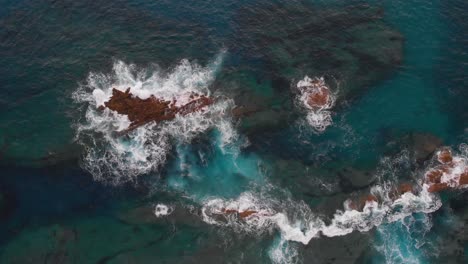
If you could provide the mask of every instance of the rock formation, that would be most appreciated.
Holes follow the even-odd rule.
[[[258,212],[254,210],[246,210],[244,211],[232,209],[226,209],[224,208],[220,211],[223,213],[227,215],[236,214],[242,219],[249,217],[249,216],[257,214]]]
[[[114,88],[112,96],[109,101],[105,102],[100,108],[102,110],[106,107],[120,114],[127,116],[131,123],[127,129],[120,133],[124,133],[151,122],[160,122],[174,119],[178,115],[185,115],[199,111],[203,111],[205,107],[214,103],[213,99],[205,96],[193,93],[189,95],[189,100],[183,104],[178,104],[176,97],[171,101],[169,101],[157,98],[153,95],[146,99],[141,99],[130,92],[130,88],[123,92]]]
[[[429,168],[424,175],[424,184],[423,188],[427,188],[427,191],[431,193],[436,193],[448,190],[455,190],[468,185],[468,168],[466,158],[462,157],[453,156],[452,151],[448,148],[443,148],[436,153],[435,156],[437,163],[434,167]],[[362,196],[356,200],[349,200],[348,205],[351,209],[358,210],[362,210],[367,202],[375,202],[379,203],[379,199],[375,196],[370,194],[366,196]],[[417,189],[411,183],[402,183],[390,193],[390,198],[393,200],[400,198],[403,194],[408,192],[415,193]]]
[[[436,155],[437,161],[439,164],[432,168],[428,170],[425,174],[425,182],[429,185],[428,192],[440,192],[449,189],[455,189],[467,184],[468,184],[468,168],[466,165],[466,161],[462,158],[457,157],[453,157],[451,150],[446,148],[439,151]]]
[[[386,23],[384,19],[384,11],[381,7],[364,4],[350,4],[342,8],[320,8],[300,2],[288,2],[283,4],[271,3],[264,5],[251,6],[247,5],[240,9],[236,22],[239,26],[234,35],[233,45],[229,50],[238,51],[244,56],[257,58],[265,63],[268,69],[258,74],[271,74],[276,79],[281,79],[287,86],[283,87],[286,91],[291,80],[296,80],[307,74],[325,74],[329,76],[333,76],[341,81],[340,92],[347,101],[357,95],[375,82],[384,78],[395,69],[402,62],[404,38],[401,33]]]
[[[305,96],[304,104],[309,108],[316,110],[330,108],[332,103],[332,98],[330,92],[330,90],[325,83],[324,78],[316,78],[318,77],[313,78],[305,77],[305,79],[299,82],[297,86],[301,94]]]

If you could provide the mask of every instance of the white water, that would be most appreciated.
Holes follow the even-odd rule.
[[[453,188],[465,188],[468,186],[459,186],[459,181],[462,174],[468,171],[468,145],[462,144],[459,148],[461,155],[453,157],[452,163],[452,167],[449,171],[444,171],[440,179],[441,183],[445,183],[449,186]],[[435,154],[438,155],[439,153]]]
[[[325,83],[323,77],[311,79],[306,75],[303,80],[300,80],[297,84],[297,88],[300,92],[296,99],[297,104],[300,108],[305,109],[306,113],[306,118],[307,122],[314,131],[320,133],[326,130],[326,128],[333,124],[332,114],[331,109],[334,105],[336,100],[336,95],[330,92],[330,98],[328,102],[324,105],[318,108],[311,107],[308,103],[309,96],[311,92],[319,86],[321,88],[330,91],[329,87]],[[318,84],[314,84],[313,81],[318,81]]]
[[[306,245],[313,239],[322,236],[330,237],[343,236],[355,231],[367,232],[376,227],[387,226],[377,231],[387,230],[390,223],[400,222],[404,224],[412,219],[418,212],[424,216],[437,210],[443,205],[438,195],[428,192],[428,186],[424,182],[424,171],[418,172],[420,189],[417,193],[407,192],[397,197],[392,198],[392,194],[398,185],[396,182],[397,174],[409,169],[410,154],[404,150],[401,155],[393,159],[383,158],[377,177],[381,179],[379,184],[370,189],[371,194],[377,198],[379,202],[373,201],[366,201],[364,207],[360,210],[352,209],[349,200],[343,204],[344,210],[338,210],[330,219],[313,213],[310,207],[303,202],[287,198],[280,201],[266,194],[260,193],[245,192],[235,199],[224,199],[218,198],[206,200],[202,210],[202,216],[204,221],[210,224],[227,227],[242,232],[250,232],[257,235],[261,233],[276,230],[280,233],[280,238],[270,250],[269,255],[274,263],[290,262],[297,258],[296,249],[291,247],[290,242],[298,242]],[[405,256],[399,250],[407,251],[406,247],[414,246],[419,247],[425,242],[415,241],[410,245],[398,245],[404,248],[395,248],[397,245],[390,245],[391,240],[383,242],[379,249],[388,259],[396,263]],[[465,171],[468,154],[468,148],[467,144],[461,144],[459,153],[454,156],[455,172]],[[226,214],[224,210],[231,210],[239,212],[252,211],[258,212],[241,219],[238,214]],[[433,226],[428,222],[422,232],[426,232]],[[384,180],[384,175],[391,176]],[[429,163],[428,170],[433,166]],[[416,256],[413,259],[418,263]],[[398,239],[392,237],[393,241]],[[430,220],[426,217],[426,222]]]
[[[290,218],[288,212],[282,208],[285,211],[276,211],[269,205],[267,201],[262,201],[250,193],[244,193],[236,200],[230,200],[214,199],[206,202],[203,209],[203,218],[205,222],[218,225],[239,227],[241,224],[244,231],[261,230],[272,228],[278,229],[285,240],[299,242],[306,245],[312,239],[321,236],[333,237],[346,235],[354,231],[366,232],[379,225],[400,220],[414,213],[419,212],[428,213],[433,212],[440,208],[441,204],[437,196],[429,193],[427,191],[423,191],[417,195],[410,193],[406,193],[398,199],[394,201],[387,201],[381,204],[374,202],[366,202],[362,211],[351,209],[344,204],[345,210],[338,210],[330,220],[330,224],[326,224],[324,219],[314,215],[309,208],[304,208],[305,205],[301,203],[293,205],[294,210],[303,214],[302,219]],[[253,214],[239,222],[234,216],[227,216],[225,222],[211,216],[217,214],[222,215],[222,208],[234,210],[241,212],[248,210],[258,211],[258,214]],[[377,193],[383,190],[378,186],[373,191]]]
[[[109,74],[95,73],[89,74],[87,82],[79,87],[73,96],[75,101],[87,107],[85,117],[76,124],[76,138],[85,148],[84,167],[90,171],[96,179],[113,184],[136,180],[138,175],[156,171],[166,162],[167,156],[173,146],[173,141],[183,144],[187,144],[196,136],[212,128],[218,129],[222,134],[223,144],[228,144],[237,136],[231,122],[229,113],[234,104],[232,100],[222,98],[215,94],[211,94],[209,88],[221,66],[223,57],[225,52],[221,52],[206,68],[184,59],[172,70],[164,71],[156,67],[141,69],[134,65],[118,61],[113,65],[113,72]],[[131,93],[143,99],[153,96],[167,100],[177,99],[177,104],[185,104],[188,99],[188,94],[195,93],[216,98],[216,102],[212,105],[206,107],[204,112],[196,112],[182,116],[178,116],[173,120],[157,124],[151,123],[137,128],[129,132],[127,136],[116,136],[115,132],[127,129],[130,123],[127,117],[108,109],[98,110],[98,107],[111,98],[113,88],[123,91],[130,88]]]
[[[157,218],[163,217],[169,215],[173,212],[174,209],[173,208],[163,204],[158,204],[155,206],[154,213]]]

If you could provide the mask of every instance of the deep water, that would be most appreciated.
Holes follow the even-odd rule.
[[[433,1],[411,0],[353,1],[324,0],[296,1],[262,0],[220,1],[172,0],[14,1],[0,0],[0,263],[378,263],[468,263],[467,194],[464,189],[435,195],[442,207],[428,212],[415,209],[401,219],[353,228],[353,232],[335,235],[347,227],[339,225],[332,231],[322,227],[320,235],[301,240],[319,221],[331,227],[336,210],[343,210],[343,201],[367,195],[372,187],[409,182],[417,184],[437,147],[448,146],[457,151],[468,142],[468,20],[468,2],[461,0]],[[182,119],[115,139],[108,123],[117,120],[102,120],[94,104],[93,89],[111,89],[114,85],[152,87],[156,94],[191,85],[220,98],[221,103],[204,115]],[[333,123],[323,132],[317,132],[307,123],[305,110],[298,105],[296,85],[305,75],[323,77],[337,99],[331,111]],[[270,215],[272,211],[286,215],[287,223],[280,217],[264,222],[247,223],[240,219],[205,214],[216,207],[246,206]],[[156,217],[155,208],[168,208],[168,215]],[[231,115],[233,105],[241,107],[243,114]],[[165,151],[155,152],[153,144],[163,144]]]

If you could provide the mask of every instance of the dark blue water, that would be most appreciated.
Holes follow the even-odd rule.
[[[337,232],[348,227],[332,224],[346,199],[356,199],[386,185],[409,182],[418,186],[436,148],[444,144],[463,157],[463,145],[468,140],[467,65],[468,24],[464,19],[468,6],[465,1],[253,1],[71,1],[0,1],[0,217],[0,263],[7,263],[273,263],[467,263],[468,248],[466,194],[463,189],[435,194],[430,202],[440,201],[440,209],[422,212],[414,200],[409,214],[397,220],[379,222],[377,214],[356,219],[362,226],[351,228],[353,232],[338,234],[308,225],[322,222]],[[188,121],[189,129],[178,123],[162,132],[144,134],[142,144],[138,145],[137,134],[113,141],[105,137],[109,131],[94,127],[81,133],[87,126],[104,122],[88,116],[93,110],[92,90],[96,88],[106,90],[117,84],[136,86],[141,79],[149,86],[167,88],[164,78],[174,82],[193,80],[227,102],[214,116]],[[306,122],[304,109],[298,108],[294,86],[305,76],[323,76],[336,95],[336,102],[331,110],[333,123],[319,134]],[[210,206],[258,209],[275,216],[255,222],[209,215]],[[140,153],[153,150],[165,143],[161,156],[153,153],[134,163]],[[168,206],[169,214],[158,218],[154,211],[157,205]],[[231,117],[233,104],[248,110],[247,114]],[[192,70],[184,72],[180,62],[186,58]],[[306,236],[314,227],[322,230],[315,236]],[[147,171],[144,166],[157,163],[162,156],[165,160]],[[203,74],[214,75],[209,81],[201,80]],[[386,215],[401,215],[398,207]],[[154,72],[163,79],[148,79]],[[207,129],[194,129],[211,121]],[[120,155],[119,148],[131,150]],[[187,131],[196,135],[185,138]]]

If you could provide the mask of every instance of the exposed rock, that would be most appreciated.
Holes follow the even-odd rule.
[[[301,93],[301,97],[305,97],[303,100],[307,107],[311,109],[316,110],[324,108],[328,108],[331,106],[332,100],[329,88],[327,86],[323,78],[313,77],[315,78],[309,78],[307,75],[304,79],[298,82],[297,87],[300,93]]]
[[[138,97],[131,94],[129,88],[124,92],[118,90],[114,88],[112,96],[109,101],[105,102],[104,106],[123,115],[126,115],[131,122],[130,126],[124,131],[129,131],[151,122],[160,122],[174,119],[178,115],[186,115],[198,111],[203,111],[203,108],[214,103],[213,99],[203,95],[191,94],[189,102],[179,106],[177,104],[177,99],[173,99],[172,101],[168,101],[157,98],[152,95],[147,99],[141,99]],[[102,105],[100,109],[105,108]]]
[[[453,159],[451,151],[448,149],[443,149],[437,154],[437,158],[440,163],[444,164],[452,162]]]
[[[227,209],[223,208],[222,211],[222,213],[229,215],[231,214],[235,214],[239,216],[242,219],[249,217],[249,216],[257,214],[258,212],[254,210],[248,210],[242,211],[231,209]]]
[[[430,168],[425,174],[425,182],[429,185],[428,192],[439,192],[450,189],[456,189],[464,185],[468,184],[468,167],[466,167],[466,161],[464,157],[454,157],[451,150],[448,148],[443,148],[442,150],[438,151],[436,155],[436,159],[438,163],[434,168]]]
[[[315,107],[319,108],[324,106],[328,104],[330,100],[330,93],[328,89],[324,89],[323,87],[318,87],[318,88],[309,94],[307,102],[309,106],[314,108]]]

